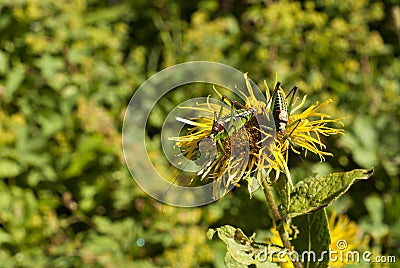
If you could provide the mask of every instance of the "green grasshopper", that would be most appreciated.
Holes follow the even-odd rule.
[[[299,119],[289,124],[288,125],[289,117],[291,112],[295,94],[298,88],[295,85],[286,97],[284,91],[280,87],[280,82],[277,82],[274,89],[270,99],[271,103],[269,103],[270,110],[272,113],[277,131],[278,134],[281,134],[282,138],[281,137],[281,142],[288,141],[290,146],[294,147],[296,145],[291,141],[290,137],[301,121],[301,119]],[[292,188],[294,187],[290,175],[290,173],[285,171],[288,181]],[[286,130],[293,126],[295,126],[289,134],[286,133]],[[290,95],[292,95],[288,105],[287,99]]]
[[[237,101],[229,100],[227,96],[224,95],[222,98],[223,103],[225,99],[229,101],[231,105],[231,114],[227,115],[221,117],[223,108],[221,107],[219,114],[217,119],[214,114],[214,121],[211,132],[210,137],[217,143],[225,154],[225,149],[222,143],[222,140],[229,138],[236,130],[242,128],[246,123],[252,119],[257,112],[256,108],[247,108],[238,102]],[[241,109],[235,111],[234,105],[240,107]]]
[[[300,121],[301,120],[297,120],[288,125],[289,116],[292,109],[293,102],[295,94],[297,90],[297,86],[293,87],[286,97],[284,92],[280,87],[280,82],[277,82],[271,97],[269,101],[271,101],[270,105],[274,120],[277,131],[279,133],[282,135],[283,139],[288,139],[290,143],[290,138],[291,132],[288,136],[286,133],[286,129],[296,124],[296,128]],[[287,102],[287,98],[292,95],[290,99],[289,104]],[[295,130],[293,128],[292,132]]]
[[[241,144],[233,144],[248,139],[247,135],[241,138],[242,133],[237,132],[241,129],[246,126],[247,123],[254,118],[258,111],[254,107],[247,108],[239,102],[230,99],[224,95],[222,97],[222,102],[228,101],[230,105],[231,110],[230,114],[222,116],[223,109],[222,105],[218,115],[214,112],[214,120],[209,137],[202,141],[200,145],[204,148],[208,148],[209,151],[217,145],[220,150],[216,154],[215,160],[218,161],[225,155],[232,153],[225,150],[227,145],[231,151],[232,147],[239,148]],[[209,174],[210,170],[206,171],[209,166],[213,163],[215,154],[210,156],[206,149],[202,151],[206,156],[205,158],[210,160],[205,164],[199,164],[203,166],[196,176],[202,175],[203,179]],[[241,109],[236,109],[237,106]]]
[[[247,108],[239,102],[230,99],[226,95],[222,96],[222,103],[226,100],[229,102],[231,109],[231,113],[222,117],[223,106],[222,105],[218,115],[214,114],[214,121],[209,138],[208,144],[211,142],[214,147],[217,143],[221,151],[217,153],[217,159],[226,152],[224,144],[237,130],[245,126],[257,115],[258,111],[254,107]],[[290,127],[296,124],[296,128],[300,121],[299,119],[293,122],[288,125],[289,116],[293,103],[295,94],[297,90],[296,86],[291,90],[287,96],[280,87],[281,82],[277,82],[275,87],[269,100],[270,110],[271,110],[277,132],[281,134],[283,140],[287,140],[294,146],[290,139],[291,133],[287,134],[286,130]],[[212,162],[208,162],[199,172],[198,175],[201,175]],[[258,128],[262,129],[266,126],[257,126]],[[288,104],[287,99],[290,95],[291,97]],[[236,109],[235,107],[239,107],[241,109]],[[207,174],[203,174],[204,177]]]

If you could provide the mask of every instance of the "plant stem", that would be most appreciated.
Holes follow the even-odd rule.
[[[290,251],[292,251],[292,247],[284,227],[287,223],[286,224],[286,219],[284,219],[285,221],[282,225],[282,217],[280,214],[272,193],[271,189],[266,180],[263,180],[263,189],[269,208],[270,208],[274,223],[275,227],[276,227],[279,234],[284,247]],[[302,268],[302,267],[301,263],[294,259],[293,263],[296,268]]]

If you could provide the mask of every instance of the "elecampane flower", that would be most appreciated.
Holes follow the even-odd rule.
[[[282,152],[286,153],[290,149],[295,152],[299,153],[294,146],[298,146],[305,150],[305,154],[309,151],[318,155],[323,161],[325,156],[332,156],[332,154],[325,151],[326,147],[321,140],[321,136],[327,136],[335,134],[341,134],[345,133],[342,129],[338,129],[330,126],[330,124],[335,123],[344,126],[340,119],[331,119],[329,115],[320,111],[333,100],[329,99],[320,104],[318,101],[314,103],[303,111],[299,113],[297,112],[303,108],[306,101],[307,96],[304,96],[301,102],[297,106],[298,98],[296,98],[292,101],[290,101],[292,107],[289,107],[289,115],[286,130],[286,135],[284,136],[278,132],[278,137],[277,141],[281,146]],[[270,93],[269,87],[265,84],[266,88],[268,103],[271,104],[271,100],[273,97],[274,92]],[[267,109],[272,113],[273,107],[268,106]]]
[[[336,134],[344,134],[344,131],[331,126],[331,124],[336,124],[343,126],[341,119],[331,119],[329,115],[320,111],[333,100],[329,99],[320,104],[316,102],[301,112],[297,112],[304,107],[307,96],[303,97],[300,103],[297,105],[299,98],[291,97],[295,99],[286,100],[289,104],[288,111],[288,117],[284,133],[277,131],[276,143],[275,144],[276,147],[270,150],[274,155],[275,166],[271,164],[267,174],[269,175],[272,169],[277,170],[276,179],[279,178],[281,172],[284,172],[291,184],[291,177],[288,168],[288,153],[290,150],[298,154],[301,154],[296,147],[305,151],[305,155],[309,151],[319,156],[321,161],[325,160],[325,156],[332,156],[330,152],[325,151],[326,147],[320,137]],[[265,82],[267,99],[268,99],[267,112],[271,114],[276,112],[272,104],[277,90],[281,90],[281,92],[286,99],[286,95],[280,86],[277,87],[277,80],[274,85],[275,91],[271,91]],[[277,128],[279,127],[277,123]]]
[[[272,124],[277,128],[282,126],[282,122],[274,122],[274,108],[271,104],[276,96],[276,92],[271,92],[266,84],[266,91],[267,103],[258,100],[255,96],[249,80],[245,74],[248,95],[241,92],[245,98],[245,102],[242,108],[238,109],[231,103],[225,100],[231,106],[228,108],[212,102],[200,103],[195,107],[180,107],[206,113],[208,116],[192,118],[177,118],[190,126],[186,135],[178,137],[170,137],[181,150],[182,154],[188,159],[195,160],[200,154],[204,156],[197,160],[201,168],[197,174],[201,179],[210,178],[216,182],[216,189],[220,189],[221,184],[226,188],[231,184],[238,186],[242,179],[247,181],[250,194],[261,185],[262,180],[267,179],[269,184],[277,180],[282,172],[291,180],[288,165],[288,154],[289,150],[300,153],[295,147],[299,147],[307,153],[309,151],[318,155],[321,160],[332,154],[325,151],[325,146],[321,140],[321,136],[328,136],[334,134],[343,134],[343,130],[330,127],[331,123],[343,124],[337,119],[330,119],[329,115],[319,111],[330,103],[330,98],[321,104],[316,102],[302,112],[296,112],[303,108],[306,100],[306,95],[297,106],[298,97],[289,102],[288,118],[284,134],[279,131],[273,131]],[[272,181],[269,178],[272,170],[276,170],[275,177]],[[223,99],[221,94],[215,89],[218,96]],[[283,93],[283,89],[278,87]],[[222,196],[217,194],[218,198]],[[210,149],[214,148],[214,152]]]
[[[230,109],[210,102],[204,103],[200,103],[195,107],[182,107],[180,108],[195,110],[204,112],[210,116],[204,117],[191,118],[185,119],[179,118],[177,119],[189,125],[188,134],[178,137],[170,137],[170,139],[176,141],[176,145],[181,149],[182,154],[189,159],[196,159],[200,152],[207,155],[207,147],[214,147],[217,151],[215,155],[210,152],[208,158],[199,164],[201,168],[197,175],[203,179],[207,177],[216,181],[216,187],[219,188],[219,184],[223,183],[227,186],[232,184],[238,186],[241,179],[245,179],[249,182],[250,192],[251,192],[260,185],[255,181],[255,177],[261,180],[265,166],[270,166],[275,163],[270,159],[271,155],[269,148],[263,145],[273,141],[273,135],[274,135],[272,122],[268,120],[265,111],[266,103],[256,99],[247,76],[244,77],[247,85],[248,96],[242,92],[246,102],[240,110],[230,103]],[[222,99],[222,95],[215,89],[218,96]],[[228,127],[231,121],[234,121],[231,127]],[[216,114],[221,115],[215,119]]]

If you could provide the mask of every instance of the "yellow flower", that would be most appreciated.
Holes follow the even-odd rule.
[[[329,225],[331,240],[330,246],[331,252],[335,252],[337,254],[333,254],[331,259],[329,263],[329,267],[344,267],[348,264],[352,263],[356,260],[352,260],[352,256],[351,251],[355,251],[362,242],[361,241],[360,231],[356,223],[352,221],[345,215],[339,215],[337,218],[336,212],[332,212],[329,221]]]
[[[329,226],[331,241],[330,245],[331,257],[329,263],[329,267],[344,267],[348,264],[353,263],[357,260],[354,254],[358,246],[362,244],[361,238],[361,232],[356,223],[352,221],[345,215],[341,215],[337,216],[336,212],[332,212],[329,221]],[[273,233],[270,239],[271,243],[279,246],[283,245],[278,232],[274,226],[269,230]],[[293,229],[285,226],[285,230],[290,237],[296,238],[299,231],[295,228]],[[291,262],[289,260],[284,267],[293,267]],[[302,254],[301,252],[297,252],[298,254]]]
[[[321,140],[321,136],[327,136],[335,134],[344,134],[343,129],[338,129],[328,126],[328,124],[335,123],[344,126],[340,119],[330,119],[329,115],[319,111],[333,101],[329,99],[320,104],[316,102],[299,114],[296,112],[304,106],[307,96],[304,96],[301,102],[296,107],[297,98],[295,98],[292,105],[294,107],[289,111],[290,113],[288,119],[285,136],[278,132],[278,136],[277,140],[283,153],[287,155],[287,153],[290,149],[296,153],[300,153],[291,145],[296,145],[305,150],[305,154],[309,151],[316,154],[320,157],[321,161],[324,160],[324,156],[332,156],[331,153],[324,151],[326,147]],[[272,96],[271,97],[270,90],[265,82],[268,101],[270,105]],[[316,120],[311,120],[310,117],[316,117]],[[270,113],[273,107],[268,107]],[[284,91],[280,88],[281,91],[284,95]]]
[[[272,131],[274,127],[278,128],[278,123],[274,122],[274,109],[271,104],[276,93],[271,94],[266,84],[267,103],[258,100],[255,96],[249,80],[245,74],[248,95],[240,91],[246,100],[243,109],[236,110],[231,103],[225,100],[226,104],[231,104],[229,109],[218,104],[212,103],[207,98],[207,103],[200,103],[195,107],[180,107],[200,112],[207,115],[194,118],[176,118],[182,122],[190,125],[187,134],[179,137],[170,137],[170,140],[174,140],[186,158],[193,160],[197,158],[200,154],[208,156],[209,161],[203,160],[200,171],[196,174],[202,179],[211,178],[216,182],[214,189],[220,189],[221,184],[225,186],[223,196],[228,186],[233,185],[238,186],[241,179],[247,180],[250,194],[260,186],[263,179],[267,179],[268,183],[272,183],[277,180],[282,172],[286,175],[291,184],[291,180],[288,165],[288,154],[289,148],[296,153],[300,153],[293,146],[298,146],[304,150],[317,154],[323,160],[329,153],[324,151],[325,146],[321,140],[321,135],[326,136],[334,134],[342,134],[343,130],[333,128],[327,125],[333,123],[343,124],[338,119],[329,119],[328,115],[319,111],[332,101],[328,100],[321,104],[315,103],[300,113],[295,113],[304,106],[306,98],[305,96],[299,105],[294,106],[298,99],[294,99],[293,104],[294,108],[289,111],[285,134],[278,131]],[[227,128],[228,120],[236,120],[242,123],[241,127]],[[275,170],[275,177],[271,182],[270,173]],[[310,117],[319,117],[313,122]],[[221,94],[215,89],[218,96],[222,98]],[[216,148],[216,152],[212,153],[212,148]],[[283,90],[279,87],[280,92],[284,95]],[[218,199],[222,196],[217,193]],[[215,115],[221,115],[217,119]]]
[[[256,99],[246,74],[245,79],[249,94],[247,95],[240,91],[245,99],[245,103],[242,109],[232,111],[233,107],[226,108],[214,103],[200,103],[195,107],[182,107],[180,108],[198,111],[207,114],[208,116],[185,119],[180,117],[178,120],[191,126],[188,130],[188,134],[178,137],[171,137],[168,139],[176,141],[176,145],[181,149],[183,155],[189,159],[196,159],[200,152],[207,155],[207,149],[216,148],[216,155],[210,155],[211,162],[204,161],[201,165],[201,169],[197,174],[201,179],[210,178],[216,182],[215,189],[220,189],[221,182],[225,185],[223,196],[226,192],[227,186],[232,185],[238,186],[241,179],[245,178],[248,182],[250,194],[259,186],[256,177],[260,182],[264,173],[265,176],[264,168],[275,165],[275,163],[271,158],[270,147],[262,146],[273,141],[272,125],[268,126],[269,122],[267,122],[265,113],[266,103]],[[228,131],[226,126],[221,125],[230,120],[235,120],[243,123],[242,127],[234,127]],[[218,127],[220,127],[228,132],[229,137],[220,136],[216,137],[219,133]],[[222,95],[215,89],[218,96],[222,99]],[[217,114],[222,116],[218,118],[214,118]],[[265,125],[260,126],[260,122],[264,122]],[[222,196],[217,193],[215,193],[218,198]],[[214,126],[218,129],[213,132]]]
[[[289,101],[290,107],[288,107],[288,113],[286,127],[284,133],[277,131],[277,136],[275,140],[275,148],[269,148],[273,155],[273,164],[269,166],[267,174],[269,177],[272,170],[276,170],[275,181],[279,178],[281,171],[285,174],[290,184],[293,185],[288,167],[288,153],[290,149],[297,154],[301,153],[294,147],[297,146],[304,150],[306,155],[308,151],[318,155],[321,161],[325,160],[324,156],[332,156],[331,153],[324,151],[326,147],[321,140],[321,136],[327,136],[335,134],[344,134],[344,130],[331,127],[327,124],[335,123],[344,126],[340,119],[330,119],[329,115],[319,111],[333,101],[329,99],[320,104],[316,102],[302,112],[297,113],[304,105],[307,97],[306,94],[297,106],[298,98]],[[279,93],[270,90],[265,81],[266,92],[268,103],[266,110],[270,114],[276,113],[273,103],[274,98]],[[278,89],[286,101],[286,96],[280,85]],[[276,78],[274,89],[278,83]],[[279,129],[278,122],[275,127]],[[317,118],[315,121],[310,118]]]

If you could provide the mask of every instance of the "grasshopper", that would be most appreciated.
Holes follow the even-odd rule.
[[[222,116],[222,112],[223,108],[221,107],[218,117],[214,113],[214,121],[210,135],[210,136],[219,146],[225,154],[225,149],[222,143],[222,140],[229,138],[236,130],[241,128],[248,122],[252,119],[257,112],[256,108],[247,108],[238,102],[237,101],[229,100],[227,96],[224,95],[222,98],[223,103],[225,99],[229,101],[231,105],[231,113],[228,115]],[[242,109],[235,110],[234,105],[239,107]]]
[[[270,105],[274,120],[276,129],[278,133],[282,135],[283,139],[287,139],[290,143],[290,137],[291,133],[287,135],[285,130],[294,125],[298,125],[300,123],[300,119],[293,122],[288,125],[289,116],[292,109],[293,101],[297,90],[297,86],[294,86],[290,91],[286,97],[284,91],[280,87],[281,82],[277,82],[271,97],[269,101],[271,101]],[[287,98],[292,95],[288,104]],[[293,132],[295,128],[291,131]]]

